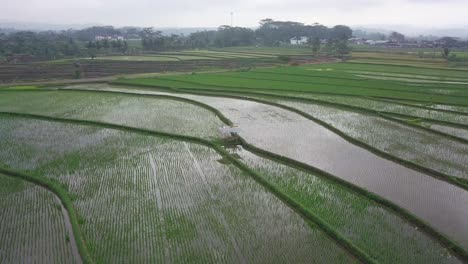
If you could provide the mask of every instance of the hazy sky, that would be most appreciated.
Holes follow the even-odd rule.
[[[86,24],[93,23],[119,26],[130,25],[134,26],[214,27],[224,24],[230,24],[230,11],[234,12],[234,25],[241,26],[256,26],[261,18],[272,18],[278,20],[290,20],[308,23],[318,22],[327,25],[343,24],[352,25],[364,25],[391,24],[440,27],[468,25],[468,0],[231,0],[227,1],[221,0],[76,0],[0,0],[0,21],[17,22],[35,22],[55,24]]]

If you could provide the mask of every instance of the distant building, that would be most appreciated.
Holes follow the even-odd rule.
[[[387,40],[368,40],[364,42],[366,43],[364,44],[373,45],[384,45],[390,42]]]
[[[366,40],[362,38],[352,38],[348,39],[348,42],[351,44],[362,45],[366,43]]]
[[[125,37],[116,35],[112,36],[107,36],[107,35],[105,36],[96,36],[95,39],[97,41],[104,40],[108,39],[106,40],[124,40],[124,38]]]
[[[290,39],[290,44],[293,45],[303,45],[307,43],[308,42],[308,38],[306,37],[295,37]]]

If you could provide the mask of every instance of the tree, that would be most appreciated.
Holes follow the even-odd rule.
[[[331,37],[338,40],[347,40],[352,37],[353,31],[347,26],[342,25],[338,25],[334,27],[333,26]]]
[[[450,53],[450,49],[448,47],[444,47],[443,52],[443,56],[444,58],[448,58]]]
[[[324,51],[325,51],[327,55],[334,55],[335,50],[334,49],[334,39],[331,39],[331,38],[327,40],[325,45],[324,47]]]
[[[108,39],[104,39],[103,42],[102,46],[104,49],[108,49],[110,47]]]
[[[338,40],[335,44],[334,48],[335,48],[336,55],[341,58],[350,53],[350,49],[347,44],[347,40]]]
[[[88,49],[88,55],[93,61],[96,57],[97,51],[95,47],[92,47]]]
[[[444,37],[438,40],[438,42],[442,45],[443,49],[443,54],[442,52],[443,57],[448,59],[452,48],[456,47],[456,45],[458,41],[457,39],[450,37]]]
[[[405,40],[405,36],[402,34],[394,31],[394,32],[391,33],[389,37],[389,40],[395,42],[404,42]]]
[[[127,53],[129,48],[128,45],[129,44],[125,41],[123,41],[123,45],[121,49],[122,53]]]
[[[315,56],[317,55],[319,51],[321,46],[321,42],[319,38],[317,37],[313,37],[315,38],[309,38],[309,42],[310,41],[312,46],[312,50]]]

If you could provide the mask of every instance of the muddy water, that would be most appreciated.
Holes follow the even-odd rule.
[[[170,95],[192,99],[209,105],[219,110],[240,128],[240,135],[250,143],[266,150],[303,162],[321,169],[377,194],[410,211],[420,218],[459,243],[464,247],[468,249],[468,226],[465,221],[468,217],[468,192],[460,188],[407,168],[375,155],[364,149],[351,144],[332,132],[317,124],[294,113],[275,107],[248,101],[224,98],[175,94]],[[126,89],[108,87],[104,89],[121,91]],[[138,91],[142,93],[168,94],[158,92]],[[135,88],[130,89],[134,92],[138,92]]]

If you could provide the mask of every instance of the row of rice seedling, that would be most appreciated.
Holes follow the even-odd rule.
[[[360,140],[378,149],[406,160],[412,161],[425,167],[462,178],[467,179],[466,171],[468,171],[468,145],[460,143],[456,141],[442,137],[432,133],[390,121],[381,118],[360,113],[354,113],[334,108],[304,103],[285,101],[279,101],[279,103],[290,106],[305,112],[329,124],[352,137]]]
[[[150,54],[141,55],[121,56],[107,56],[99,57],[96,59],[109,60],[113,60],[134,61],[170,61],[193,60],[211,60],[222,59],[217,57],[203,54],[192,53],[178,52],[162,52],[164,53]]]
[[[417,216],[463,245],[467,245],[468,230],[461,228],[464,224],[460,221],[468,216],[468,195],[466,191],[447,182],[436,179],[383,158],[352,144],[323,127],[295,113],[275,107],[250,101],[218,97],[183,94],[176,95],[198,101],[214,107],[231,120],[239,127],[241,136],[248,142],[258,147],[321,169],[379,195],[410,211]],[[143,93],[152,93],[147,91]]]
[[[243,74],[240,72],[236,74],[226,75],[215,74],[217,73],[205,74],[168,76],[156,78],[128,79],[118,79],[116,83],[162,86],[177,88],[196,88],[226,91],[265,91],[278,93],[291,92],[321,93],[325,94],[346,95],[374,96],[398,99],[402,98],[418,100],[429,102],[467,105],[466,95],[466,91],[458,89],[448,91],[453,94],[443,94],[445,90],[441,92],[427,91],[427,87],[418,87],[414,89],[394,89],[404,84],[395,85],[384,81],[375,81],[380,84],[384,83],[389,88],[362,87],[358,84],[351,87],[349,81],[341,80],[340,83],[330,84],[325,82],[318,84],[303,82],[297,82],[285,80],[281,81],[280,80],[245,78],[237,78]],[[453,93],[457,93],[456,97]]]
[[[177,53],[181,54],[203,56],[205,56],[214,57],[227,59],[232,58],[269,58],[274,56],[272,55],[265,55],[249,53],[245,53],[227,52],[211,50],[187,50],[185,51],[181,51]]]
[[[312,50],[304,47],[296,47],[298,48],[290,47],[226,47],[228,48],[217,49],[213,49],[213,51],[227,52],[232,53],[234,52],[239,53],[251,53],[256,54],[277,55],[301,55],[306,54],[313,55],[313,54]]]
[[[407,105],[417,106],[434,109],[434,110],[438,110],[451,112],[455,112],[464,114],[468,114],[468,107],[461,106],[457,105],[453,105],[441,104],[431,103],[416,101],[400,99],[401,100],[385,100],[390,102],[394,102]]]
[[[446,69],[452,66],[445,62],[440,62],[428,60],[428,61],[401,60],[390,60],[371,58],[363,58],[361,59],[352,59],[347,61],[348,63],[361,64],[371,65],[388,66],[398,66],[398,67],[402,66],[422,68],[439,69]],[[455,69],[461,69],[466,70],[466,67],[459,66]]]
[[[343,96],[316,95],[312,94],[289,94],[294,96],[319,100],[333,103],[337,103],[369,109],[375,111],[384,112],[407,115],[417,117],[438,120],[461,124],[468,124],[468,115],[464,115],[455,113],[440,111],[436,109],[428,109],[390,102],[386,102],[378,100],[374,100],[370,98],[366,98]]]
[[[387,101],[392,101],[403,104],[413,105],[420,106],[437,110],[448,111],[464,113],[468,114],[468,107],[458,106],[460,105],[455,105],[439,104],[423,102],[415,101],[409,101],[402,99],[400,100],[389,100]]]
[[[467,95],[463,85],[468,83],[468,79],[461,79],[459,78],[446,80],[439,79],[427,79],[418,74],[416,79],[407,74],[404,76],[389,76],[390,73],[371,72],[349,71],[334,68],[336,64],[321,64],[315,66],[293,67],[282,67],[258,69],[248,72],[243,72],[242,75],[249,76],[256,78],[275,80],[286,80],[291,82],[308,83],[311,85],[327,85],[334,84],[341,85],[345,88],[351,87],[380,89],[385,90],[408,91],[423,93]]]
[[[260,173],[263,177],[274,184],[283,191],[298,201],[309,210],[313,212],[362,249],[380,263],[443,263],[460,262],[441,245],[407,222],[368,198],[349,189],[313,174],[261,157],[239,147],[230,151],[238,156],[249,166]]]
[[[104,56],[95,58],[95,59],[100,60],[124,61],[158,61],[162,62],[175,61],[179,61],[180,59],[174,57],[164,56],[145,56],[134,55],[130,56]]]
[[[455,69],[446,67],[447,68],[428,68],[423,66],[419,67],[403,65],[386,65],[358,63],[340,63],[338,64],[334,64],[334,69],[348,71],[361,71],[378,72],[389,73],[412,74],[417,75],[432,76],[452,78],[460,78],[467,79],[466,70]]]
[[[199,263],[239,262],[260,263],[287,262],[308,263],[312,260],[321,263],[347,263],[356,261],[317,227],[305,221],[291,209],[234,166],[218,161],[222,158],[215,151],[200,145],[98,128],[88,141],[92,141],[96,138],[106,138],[105,142],[95,144],[84,149],[63,154],[51,152],[53,158],[30,169],[32,173],[53,178],[63,183],[74,198],[74,205],[81,218],[81,224],[88,247],[96,262],[129,263],[152,262]],[[88,130],[84,126],[8,117],[1,120],[2,124],[9,122],[6,126],[15,127],[15,122],[49,126],[56,126],[57,130],[74,128],[74,133],[52,134],[42,134],[40,129],[28,140],[16,137],[15,128],[1,134],[0,143],[13,142],[0,150],[6,165],[13,166],[6,158],[10,156],[23,157],[25,164],[41,153],[35,149],[53,149],[57,146],[64,146],[75,137],[86,138],[86,134],[80,135],[81,130]]]
[[[372,81],[370,77],[382,77],[395,78],[395,80],[381,81],[381,85],[394,83],[398,83],[404,85],[410,89],[418,87],[432,87],[434,86],[447,88],[462,89],[463,87],[461,84],[468,82],[468,78],[454,77],[449,77],[441,75],[436,75],[430,76],[418,74],[413,74],[394,72],[384,72],[372,70],[362,70],[342,67],[343,63],[334,63],[332,64],[326,64],[306,65],[298,67],[288,67],[282,66],[255,70],[255,72],[262,72],[279,74],[284,75],[293,75],[301,77],[313,76],[334,77],[331,79],[345,79],[367,81]],[[409,84],[406,82],[414,82],[414,84]],[[376,79],[374,82],[378,83]]]
[[[81,261],[77,251],[72,246],[73,241],[70,241],[73,237],[71,230],[67,229],[64,217],[62,213],[62,205],[55,195],[43,188],[27,182],[0,174],[0,206],[1,210],[0,217],[0,263],[80,263]]]
[[[415,86],[415,84],[439,84],[437,85],[444,84],[451,84],[457,88],[464,88],[457,85],[463,85],[468,84],[466,79],[454,79],[456,80],[451,79],[429,78],[414,77],[409,75],[405,76],[401,76],[401,74],[393,74],[374,72],[354,72],[354,76],[361,77],[367,79],[386,80],[391,81],[395,81],[413,83],[411,85]],[[428,86],[430,85],[425,85]]]
[[[436,124],[429,122],[422,122],[421,125],[426,126],[434,130],[436,130],[445,133],[461,138],[468,140],[468,131],[467,129],[457,128]]]
[[[107,122],[185,135],[195,136],[203,138],[215,138],[218,134],[218,130],[223,124],[214,114],[205,109],[181,101],[158,98],[149,98],[141,96],[131,96],[120,94],[109,94],[75,91],[41,91],[35,92],[20,91],[3,93],[0,99],[0,111],[42,114],[57,117],[63,117]],[[86,89],[86,84],[78,87]]]

